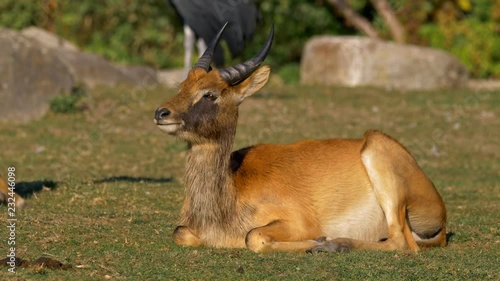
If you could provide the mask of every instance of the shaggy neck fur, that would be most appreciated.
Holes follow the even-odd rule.
[[[234,227],[236,210],[236,193],[232,182],[230,166],[230,157],[235,131],[223,135],[217,142],[200,144],[192,144],[187,156],[186,174],[185,176],[187,208],[183,209],[182,224],[199,231],[212,229],[215,230],[220,229],[226,231],[230,230],[229,228]]]

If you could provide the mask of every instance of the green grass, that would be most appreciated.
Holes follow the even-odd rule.
[[[182,182],[186,144],[158,131],[152,123],[154,109],[176,92],[168,89],[97,88],[83,101],[89,110],[73,114],[48,114],[44,119],[23,125],[0,123],[0,172],[5,175],[9,166],[15,166],[19,188],[35,186],[41,181],[58,184],[55,188],[34,193],[27,201],[30,207],[17,212],[17,256],[31,261],[43,255],[74,266],[69,271],[34,268],[17,268],[15,276],[7,274],[7,267],[0,267],[0,279],[33,280],[104,280],[106,275],[114,280],[355,280],[474,280],[499,279],[500,164],[500,92],[475,92],[463,90],[434,92],[386,92],[382,90],[308,87],[295,86],[276,89],[269,88],[242,103],[235,148],[262,142],[287,143],[307,138],[361,137],[366,129],[378,128],[398,139],[408,147],[437,186],[446,203],[448,211],[449,245],[445,248],[426,250],[419,253],[361,251],[338,254],[256,254],[244,249],[182,248],[173,243],[171,233],[175,227],[183,197]],[[0,227],[0,253],[7,253],[7,227]],[[6,218],[7,208],[1,205],[0,211]]]

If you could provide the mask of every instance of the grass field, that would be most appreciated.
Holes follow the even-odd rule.
[[[244,249],[182,248],[173,243],[171,234],[175,227],[183,197],[183,177],[185,144],[159,131],[152,122],[155,108],[176,92],[162,88],[97,88],[83,101],[88,109],[76,114],[48,114],[44,119],[23,125],[0,123],[0,173],[5,175],[9,166],[15,167],[18,190],[25,194],[35,190],[28,199],[29,208],[17,212],[16,255],[27,261],[43,256],[73,265],[71,269],[61,270],[38,267],[16,268],[16,275],[9,274],[6,267],[0,267],[0,280],[268,280],[499,280],[500,248],[500,175],[500,92],[459,90],[435,92],[390,92],[381,90],[307,87],[267,88],[241,105],[239,125],[234,149],[260,142],[290,143],[304,138],[361,137],[366,129],[377,128],[398,139],[409,148],[435,184],[446,202],[448,214],[449,243],[448,247],[422,251],[417,254],[402,252],[370,252],[366,251],[332,254],[256,254]],[[8,228],[0,226],[0,253],[7,253]],[[7,206],[0,206],[1,218],[7,218]]]

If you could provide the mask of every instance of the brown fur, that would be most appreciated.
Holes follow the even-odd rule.
[[[368,131],[362,139],[309,140],[287,145],[260,144],[231,154],[238,116],[238,105],[247,97],[259,90],[267,81],[270,70],[264,65],[239,85],[231,87],[220,78],[217,71],[192,70],[186,80],[181,85],[178,95],[161,107],[169,110],[169,116],[155,120],[161,130],[187,141],[190,147],[186,165],[186,197],[181,213],[181,225],[174,231],[174,241],[180,245],[193,246],[208,245],[218,247],[246,247],[256,252],[285,251],[343,251],[347,249],[418,250],[420,246],[444,246],[446,242],[446,211],[443,201],[433,185],[407,150],[395,140],[378,131]]]

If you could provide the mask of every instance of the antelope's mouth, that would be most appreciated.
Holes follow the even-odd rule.
[[[158,128],[162,131],[168,133],[174,133],[182,127],[182,123],[180,122],[169,122],[161,121],[163,120],[158,121],[155,119],[154,121]]]

